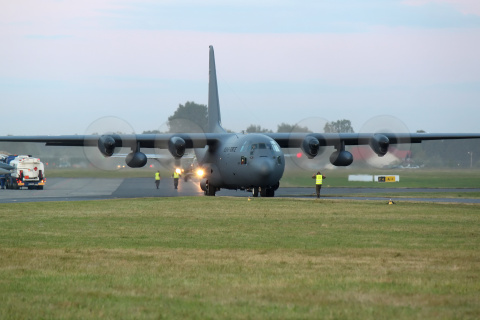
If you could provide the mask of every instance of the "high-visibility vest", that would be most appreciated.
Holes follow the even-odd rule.
[[[173,178],[178,179],[179,177],[179,175],[176,171],[175,173],[174,171]]]
[[[320,175],[316,175],[316,185],[322,185],[323,181],[323,177],[320,173]]]
[[[160,174],[161,173],[157,172],[155,174],[155,180],[160,180]]]

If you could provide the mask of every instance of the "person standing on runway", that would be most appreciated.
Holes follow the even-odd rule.
[[[178,189],[178,184],[180,176],[180,169],[176,169],[173,174],[174,184],[175,189]]]
[[[321,188],[323,183],[323,179],[327,178],[319,172],[321,171],[318,171],[317,173],[312,176],[312,178],[316,180],[316,197],[319,198],[320,196]]]
[[[161,179],[160,173],[158,170],[155,174],[155,184],[157,189],[159,189],[159,187]]]

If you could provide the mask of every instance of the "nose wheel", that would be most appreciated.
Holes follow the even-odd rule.
[[[210,196],[215,196],[216,191],[216,187],[210,184],[209,185],[208,183],[207,188],[205,191],[205,195]]]
[[[258,197],[259,193],[261,197],[274,197],[275,189],[273,188],[265,188],[256,187],[252,188],[252,196],[254,197]]]

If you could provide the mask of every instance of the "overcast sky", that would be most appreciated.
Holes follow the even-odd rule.
[[[280,123],[296,124],[351,119],[355,132],[364,132],[374,125],[405,128],[412,132],[422,129],[428,132],[480,132],[480,1],[476,0],[310,0],[235,0],[231,1],[209,0],[198,1],[98,0],[67,1],[53,0],[16,0],[2,2],[0,9],[0,94],[1,119],[0,135],[84,134],[103,117],[115,117],[136,132],[165,128],[165,123],[179,105],[189,101],[206,104],[208,83],[208,47],[213,44],[215,51],[223,127],[239,132],[253,123],[275,131]]]

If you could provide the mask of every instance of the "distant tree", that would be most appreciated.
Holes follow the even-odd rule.
[[[207,106],[187,101],[184,105],[180,104],[174,114],[168,118],[168,125],[170,132],[206,132],[208,125],[208,117]],[[192,123],[196,125],[192,126]]]
[[[354,131],[351,125],[351,121],[349,120],[344,119],[335,121],[329,122],[327,122],[324,127],[324,132],[327,133],[354,133]]]
[[[246,130],[247,133],[272,133],[272,130],[266,129],[267,128],[262,128],[260,127],[262,126],[258,125],[251,124]]]
[[[142,134],[158,134],[163,133],[158,130],[145,130],[147,131],[143,131]]]
[[[302,132],[312,132],[307,128],[309,127],[304,127],[296,125],[290,125],[285,123],[281,123],[281,124],[277,126],[277,132],[280,133]]]

